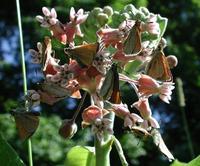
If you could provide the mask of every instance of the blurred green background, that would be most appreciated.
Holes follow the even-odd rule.
[[[137,7],[146,6],[152,13],[159,13],[160,15],[169,19],[167,30],[164,36],[168,42],[168,46],[165,50],[166,55],[172,54],[176,55],[179,61],[178,65],[173,71],[174,79],[179,76],[183,81],[183,85],[185,94],[186,102],[185,112],[192,141],[195,157],[200,153],[200,134],[198,134],[200,129],[200,111],[199,109],[200,99],[199,95],[200,91],[200,49],[199,45],[200,41],[200,1],[196,0],[186,0],[178,1],[170,0],[166,1],[158,0],[153,0],[149,1],[145,0],[83,0],[31,0],[33,1],[20,0],[23,25],[24,42],[27,68],[28,86],[30,90],[36,82],[41,78],[39,71],[39,66],[30,64],[30,56],[28,53],[28,48],[35,48],[37,41],[41,41],[45,34],[50,34],[47,30],[40,27],[36,21],[35,16],[42,13],[40,9],[44,6],[56,9],[59,18],[63,23],[67,21],[70,7],[73,6],[77,9],[82,8],[86,11],[90,11],[95,7],[103,7],[108,5],[117,10],[123,9],[124,6],[131,3]],[[19,141],[13,119],[9,116],[9,111],[14,108],[23,94],[19,47],[19,34],[17,24],[16,6],[14,0],[10,1],[2,0],[0,7],[0,131],[19,154],[22,159],[27,163],[27,153],[26,142]],[[43,104],[38,108],[42,113],[41,123],[36,133],[32,138],[33,146],[33,154],[34,164],[40,166],[52,166],[63,165],[68,150],[75,145],[93,145],[93,139],[89,129],[80,130],[81,117],[78,118],[79,132],[70,140],[63,140],[58,134],[58,129],[61,123],[61,119],[70,118],[77,106],[77,101],[73,99],[66,99],[51,107],[47,105]],[[165,104],[157,98],[151,98],[151,105],[154,115],[161,125],[161,133],[167,145],[176,158],[181,161],[186,162],[190,161],[194,156],[190,155],[181,111],[178,105],[176,90],[174,91],[170,105]],[[124,132],[122,128],[123,123],[121,119],[116,119],[114,132],[116,136],[122,144],[125,154],[130,165],[161,166],[166,166],[170,164],[165,157],[161,155],[151,142],[147,141]],[[120,166],[120,161],[114,147],[111,154],[111,165]],[[129,102],[130,94],[124,89],[123,94],[123,100]],[[85,107],[90,103],[86,102]]]

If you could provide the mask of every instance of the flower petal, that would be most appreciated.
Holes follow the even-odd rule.
[[[38,15],[35,17],[38,22],[42,23],[44,21],[44,17],[43,17],[39,15]]]
[[[57,14],[55,9],[53,7],[51,10],[51,15],[53,18],[57,18]]]
[[[156,119],[152,117],[151,117],[147,120],[149,121],[151,126],[154,128],[160,128],[160,126]]]
[[[51,14],[48,8],[47,7],[43,7],[42,10],[43,14],[46,16],[50,16]]]
[[[84,10],[83,9],[79,9],[77,13],[77,15],[83,15]]]
[[[75,13],[76,15],[74,7],[71,7],[70,12],[70,20],[73,21],[74,21],[75,17]]]
[[[76,24],[80,24],[86,21],[86,20],[88,16],[88,14],[83,14],[85,15],[80,15],[77,17]]]

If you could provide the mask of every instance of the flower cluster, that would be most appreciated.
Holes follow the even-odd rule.
[[[112,112],[117,116],[124,120],[124,127],[134,131],[138,130],[150,135],[153,130],[160,127],[153,115],[149,102],[149,98],[154,95],[158,95],[160,99],[166,103],[170,103],[172,91],[174,87],[173,79],[171,69],[177,65],[177,60],[175,56],[166,57],[164,53],[165,41],[163,37],[164,29],[160,28],[160,24],[167,24],[166,19],[158,15],[151,13],[145,8],[135,9],[134,5],[128,5],[120,12],[113,12],[112,7],[107,7],[103,10],[95,9],[90,12],[85,12],[80,8],[76,13],[73,7],[71,8],[69,22],[63,24],[59,20],[54,7],[50,10],[44,6],[42,9],[44,16],[36,16],[36,20],[40,22],[42,27],[49,29],[52,35],[51,37],[45,37],[44,42],[37,42],[37,50],[30,49],[30,53],[32,58],[32,62],[41,64],[44,76],[44,80],[35,91],[31,91],[28,98],[34,106],[40,101],[51,105],[67,97],[82,98],[80,90],[83,90],[91,96],[91,105],[83,111],[82,116],[83,122],[81,127],[86,127],[92,124],[92,131],[100,141],[104,140],[104,133],[113,134],[112,125],[112,121],[105,116]],[[126,101],[122,101],[120,92],[119,81],[126,82],[133,87],[133,94],[137,94],[138,100],[133,102],[131,106],[125,105]],[[53,49],[52,40],[57,40],[66,47],[63,51],[67,60],[63,61]],[[75,133],[72,128],[70,123],[75,121],[74,120],[65,120],[60,130],[62,137],[68,137],[69,133]],[[77,34],[84,44],[77,44],[75,40]],[[92,35],[94,39],[87,41],[83,41]],[[134,66],[135,61],[139,62],[140,66]],[[130,109],[131,107],[135,108],[135,113]],[[63,133],[70,128],[70,132],[66,131],[67,135]],[[94,21],[98,22],[94,27]],[[96,32],[89,36],[90,32]]]

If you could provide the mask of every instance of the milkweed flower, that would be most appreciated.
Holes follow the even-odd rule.
[[[170,82],[164,82],[160,84],[155,80],[149,76],[147,75],[142,74],[140,78],[138,80],[138,91],[141,96],[146,97],[144,96],[148,97],[154,94],[158,94],[160,98],[160,99],[167,103],[171,100],[171,97],[172,91],[175,87],[174,88],[174,83]]]
[[[110,119],[106,118],[97,118],[94,122],[92,126],[92,131],[95,135],[96,133],[97,139],[101,142],[102,142],[104,137],[104,133],[111,134],[109,135],[113,134],[113,130],[110,124],[113,122]]]
[[[81,24],[86,21],[86,20],[88,16],[88,14],[84,13],[84,10],[83,9],[79,9],[76,14],[74,7],[73,9],[73,7],[71,7],[70,12],[70,22],[64,25],[64,28],[67,39],[67,41],[69,44],[73,44],[73,42],[75,35],[77,35],[81,37],[83,37],[83,33],[81,32],[80,25]]]
[[[146,129],[150,128],[148,127],[158,128],[160,127],[156,119],[152,117],[152,113],[149,103],[148,98],[139,98],[139,100],[131,105],[131,106],[136,108],[140,113],[141,115],[144,120],[141,124],[142,127]]]
[[[50,11],[48,8],[44,7],[43,6],[42,11],[44,15],[44,17],[39,15],[37,17],[36,15],[36,20],[40,22],[42,27],[47,28],[49,28],[53,36],[61,42],[61,43],[66,44],[67,38],[67,36],[66,36],[63,24],[57,19],[57,14],[55,9],[53,7]]]
[[[137,111],[138,109],[141,115],[144,119],[148,119],[152,114],[151,109],[149,105],[148,99],[146,98],[141,98],[136,102],[134,103],[130,106],[137,108]]]
[[[42,10],[42,11],[44,15],[44,17],[39,15],[37,17],[36,15],[36,20],[40,22],[42,27],[48,28],[54,25],[56,25],[57,21],[58,23],[57,14],[54,8],[53,7],[50,11],[47,7],[43,7]]]
[[[135,123],[142,123],[143,121],[143,119],[138,115],[134,113],[130,113],[130,112],[126,104],[115,104],[109,103],[110,107],[111,107],[113,112],[115,112],[116,115],[121,118],[124,119],[124,127],[128,127],[130,128],[135,125],[137,124]]]
[[[145,24],[144,22],[141,27],[142,31],[146,31],[150,33],[155,35],[159,35],[160,33],[160,28],[158,23],[157,22],[157,16],[155,15],[151,15]]]
[[[120,44],[120,42],[124,36],[124,33],[118,29],[111,28],[107,26],[105,28],[101,28],[98,32],[97,30],[97,35],[100,37],[102,42],[104,42],[106,48],[107,47],[110,45],[112,45],[114,48],[119,42]]]

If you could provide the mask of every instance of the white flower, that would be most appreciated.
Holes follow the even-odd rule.
[[[42,11],[44,15],[44,17],[39,15],[37,17],[36,15],[36,20],[40,22],[42,27],[49,27],[56,24],[58,22],[57,15],[57,14],[54,8],[51,9],[51,12],[48,8],[44,7],[43,6]]]

